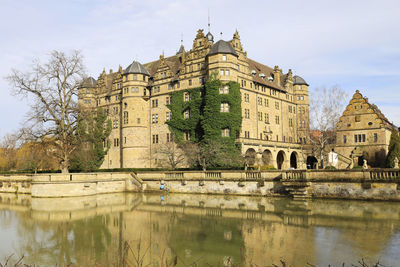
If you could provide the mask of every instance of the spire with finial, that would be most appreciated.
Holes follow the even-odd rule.
[[[206,35],[207,40],[212,43],[214,42],[214,38],[210,31],[210,13],[208,8],[208,33]]]

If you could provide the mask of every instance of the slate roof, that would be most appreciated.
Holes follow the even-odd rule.
[[[130,73],[137,74],[142,74],[150,76],[150,74],[143,65],[136,61],[134,61],[125,69],[124,74],[132,74]]]
[[[275,83],[268,80],[268,77],[273,76],[274,71],[271,67],[264,65],[249,58],[248,57],[248,62],[250,71],[251,73],[254,69],[256,72],[255,76],[252,73],[253,81],[279,90],[286,91],[282,85],[284,84],[286,77],[285,75],[281,75],[280,79],[281,83],[281,86]],[[264,79],[259,75],[263,73],[265,75]]]
[[[97,82],[93,77],[89,77],[85,79],[82,84],[82,87],[90,87],[88,88],[96,87],[97,83]]]
[[[306,85],[308,86],[307,82],[301,77],[296,75],[297,76],[292,77],[294,78],[294,82],[293,85]]]
[[[220,40],[217,42],[212,46],[208,55],[212,55],[221,53],[224,54],[232,54],[236,56],[238,56],[238,55],[230,43],[223,40]]]

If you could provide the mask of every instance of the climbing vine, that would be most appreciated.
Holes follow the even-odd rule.
[[[168,107],[172,113],[172,119],[167,122],[170,130],[175,137],[175,141],[179,144],[183,143],[185,132],[190,132],[192,142],[204,147],[210,146],[210,144],[218,145],[220,151],[224,156],[215,158],[224,158],[221,162],[214,162],[214,166],[219,166],[226,165],[226,157],[231,158],[240,156],[240,147],[235,145],[235,140],[240,130],[242,121],[241,112],[241,104],[240,87],[238,83],[234,82],[229,82],[225,85],[218,79],[216,74],[213,73],[205,85],[201,87],[174,92],[172,94],[172,102]],[[189,118],[185,118],[185,111],[190,110],[190,114]],[[190,101],[184,101],[189,99],[184,94],[190,94]],[[222,133],[224,129],[227,131],[224,137]],[[223,109],[221,104],[225,105]]]
[[[242,121],[241,112],[241,104],[240,87],[238,83],[234,82],[230,82],[226,84],[222,84],[220,80],[215,77],[211,76],[210,80],[206,83],[205,88],[204,114],[201,122],[202,128],[204,131],[203,141],[209,142],[210,141],[217,141],[230,149],[235,147],[235,140],[240,130]],[[230,112],[221,112],[221,103],[227,104]],[[220,93],[220,89],[226,86],[228,86],[230,92],[226,93]],[[222,136],[222,129],[229,129],[229,136]],[[223,88],[221,92],[225,92]]]
[[[202,95],[204,91],[204,87],[194,88],[180,91],[172,92],[172,99],[171,104],[167,107],[171,110],[172,116],[171,120],[166,122],[169,126],[170,131],[173,133],[176,142],[179,143],[183,141],[184,133],[186,132],[190,132],[191,140],[196,142],[200,139],[202,135],[202,131],[200,123],[201,119],[201,113],[202,109],[203,101]],[[184,118],[184,112],[188,110],[189,112],[189,118]],[[188,100],[189,101],[185,101],[184,93],[189,93]]]

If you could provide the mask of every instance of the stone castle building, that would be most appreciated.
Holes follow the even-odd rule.
[[[339,120],[336,127],[336,141],[335,152],[354,161],[354,165],[362,166],[365,158],[371,167],[384,167],[389,145],[392,130],[397,130],[395,126],[386,118],[376,105],[370,104],[367,98],[363,97],[361,93],[357,90],[353,96]],[[338,166],[342,168],[347,166]]]
[[[171,119],[172,114],[167,105],[171,103],[171,93],[177,90],[184,90],[203,86],[212,72],[217,72],[222,83],[233,81],[240,84],[242,117],[241,133],[236,137],[236,142],[241,144],[243,154],[247,156],[252,165],[258,160],[264,165],[269,165],[278,168],[305,168],[305,153],[303,149],[309,129],[309,108],[308,85],[300,76],[293,76],[292,69],[285,73],[277,66],[272,68],[249,58],[243,47],[237,30],[230,41],[219,40],[215,43],[213,35],[209,32],[205,35],[202,30],[198,30],[191,49],[186,51],[182,44],[176,54],[166,58],[162,53],[158,60],[144,64],[134,61],[124,69],[120,66],[117,72],[102,72],[97,80],[88,77],[79,92],[79,104],[88,107],[102,107],[112,122],[113,130],[109,137],[111,147],[101,168],[159,167],[163,161],[155,154],[158,147],[174,140],[166,122]],[[221,102],[221,112],[229,112],[229,107],[223,107]],[[229,94],[222,87],[220,92]]]

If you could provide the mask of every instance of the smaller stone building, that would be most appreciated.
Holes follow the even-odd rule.
[[[357,90],[353,96],[339,120],[336,127],[336,143],[335,152],[339,154],[339,158],[346,158],[354,160],[354,165],[362,166],[365,158],[371,167],[384,167],[389,145],[392,130],[397,129],[384,115],[377,106],[368,102],[368,98],[366,98]],[[339,161],[339,168],[343,168],[347,167],[345,161]]]

